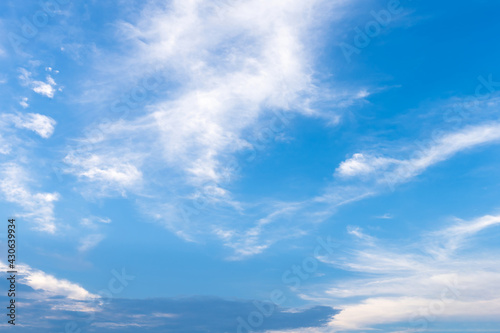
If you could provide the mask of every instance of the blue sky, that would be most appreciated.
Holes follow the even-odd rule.
[[[378,1],[222,0],[73,2],[64,0],[9,2],[0,3],[0,207],[5,220],[13,215],[17,219],[21,290],[18,323],[25,332],[131,332],[360,332],[376,329],[386,332],[498,332],[500,265],[499,258],[500,120],[498,115],[500,79],[498,36],[500,4],[492,1]],[[1,250],[6,253],[4,230]],[[0,263],[5,272],[5,257]]]

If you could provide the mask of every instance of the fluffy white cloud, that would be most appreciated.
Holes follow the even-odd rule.
[[[32,79],[32,73],[27,70],[23,68],[19,68],[20,73],[19,78],[22,84],[31,88],[35,92],[46,97],[53,98],[56,91],[56,87],[57,85],[54,79],[48,74],[46,78],[46,82]]]
[[[50,117],[41,114],[35,113],[27,113],[25,114],[21,113],[11,114],[5,113],[0,116],[0,127],[3,127],[4,131],[8,132],[13,141],[19,141],[16,134],[12,132],[10,128],[12,123],[16,128],[23,129],[27,129],[32,131],[38,134],[43,138],[49,138],[53,133],[55,129],[56,121]]]
[[[23,97],[19,103],[23,108],[25,108],[29,107],[28,100],[28,98],[27,97]]]
[[[17,128],[23,128],[28,129],[35,132],[43,138],[49,138],[53,133],[55,128],[56,122],[55,120],[47,116],[39,114],[33,113],[23,114],[11,115],[10,118]]]

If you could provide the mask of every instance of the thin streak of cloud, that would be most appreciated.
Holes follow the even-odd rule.
[[[492,319],[500,308],[500,293],[492,290],[500,281],[500,263],[496,249],[484,249],[479,242],[474,242],[473,250],[462,251],[467,243],[470,249],[473,238],[481,231],[492,228],[500,223],[500,216],[484,216],[470,221],[457,221],[452,225],[432,233],[427,233],[423,239],[413,244],[390,244],[384,245],[374,237],[367,235],[359,228],[351,228],[350,233],[358,239],[352,250],[345,251],[346,255],[333,260],[326,258],[318,258],[324,262],[344,270],[356,273],[357,279],[332,281],[325,291],[317,290],[304,297],[311,300],[320,299],[332,306],[343,309],[330,320],[329,328],[336,330],[348,330],[373,329],[382,324],[403,323],[414,329],[417,319],[430,320],[431,316],[423,316],[432,304],[439,303],[443,308],[441,312],[431,313],[433,317],[448,319],[459,317]],[[436,251],[436,245],[444,244],[440,251]],[[483,253],[479,258],[476,253]],[[443,293],[446,297],[443,301]]]

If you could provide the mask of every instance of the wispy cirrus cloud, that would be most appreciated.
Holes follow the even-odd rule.
[[[99,243],[105,239],[105,236],[102,234],[91,234],[86,236],[81,239],[80,240],[78,248],[78,251],[83,252],[89,251],[90,250],[96,247]]]
[[[33,189],[36,183],[33,176],[36,172],[27,161],[33,161],[33,156],[29,156],[26,152],[26,140],[22,138],[20,129],[33,131],[44,139],[49,138],[54,132],[56,123],[54,119],[44,115],[36,113],[29,113],[25,114],[19,113],[5,113],[0,116],[0,128],[3,130],[5,137],[0,136],[0,143],[5,143],[0,150],[6,159],[0,163],[0,173],[2,176],[0,180],[0,194],[4,201],[17,205],[19,208],[18,216],[23,218],[32,223],[34,228],[41,231],[52,233],[56,232],[56,219],[54,213],[54,203],[60,198],[57,192],[46,192],[38,191]],[[15,210],[10,213],[16,213]]]
[[[79,225],[88,231],[92,232],[80,238],[78,245],[77,250],[82,253],[91,250],[99,245],[106,237],[102,231],[102,227],[111,223],[111,219],[95,216],[89,216],[91,217],[82,218]]]
[[[81,155],[77,153],[68,155],[63,160],[67,167],[64,172],[75,174],[78,178],[93,184],[97,184],[96,188],[100,191],[93,194],[96,196],[106,196],[118,193],[124,197],[127,190],[132,190],[140,186],[143,177],[141,172],[133,162],[133,158],[128,159],[127,156],[111,156],[111,154],[102,155],[100,154]]]
[[[82,218],[79,224],[85,227],[93,229],[98,228],[100,224],[107,224],[111,223],[111,219],[107,218],[100,217],[94,216],[90,216],[92,217]]]
[[[428,168],[438,163],[446,160],[461,152],[474,148],[481,145],[496,143],[500,141],[500,125],[497,121],[484,124],[466,127],[457,131],[448,133],[435,140],[427,147],[423,149],[418,149],[410,158],[404,159],[390,158],[360,153],[354,154],[353,157],[341,163],[336,171],[336,175],[340,177],[370,177],[375,178],[378,183],[388,182],[392,185],[407,181],[423,172]]]
[[[322,194],[301,202],[280,203],[269,215],[270,225],[279,224],[286,216],[276,213],[285,206],[294,207],[294,219],[303,223],[307,221],[316,223],[327,220],[337,211],[339,207],[372,197],[390,190],[395,190],[398,185],[410,181],[434,165],[452,158],[459,153],[471,150],[480,146],[500,143],[500,124],[496,121],[490,121],[480,124],[456,129],[443,134],[435,139],[429,139],[427,144],[423,147],[406,143],[398,146],[393,147],[395,157],[389,157],[374,153],[356,153],[350,158],[340,163],[333,174],[334,178],[325,188]],[[408,152],[409,157],[400,157],[401,152]]]
[[[38,230],[50,233],[54,233],[56,230],[54,211],[54,204],[59,198],[59,193],[54,193],[38,192],[31,190],[29,185],[30,181],[27,171],[21,165],[14,163],[4,163],[0,165],[0,173],[2,176],[0,182],[0,192],[4,201],[16,204],[20,207],[22,212],[18,215],[35,224],[34,228]]]
[[[481,146],[500,142],[500,125],[495,121],[462,128],[443,134],[436,139],[432,139],[424,148],[407,146],[394,148],[398,156],[403,151],[411,151],[409,158],[379,156],[372,154],[356,153],[352,158],[340,163],[334,174],[334,178],[321,194],[310,199],[299,202],[278,202],[263,219],[266,223],[257,223],[255,227],[247,230],[247,234],[232,233],[227,230],[220,234],[222,239],[230,245],[237,244],[238,250],[243,254],[249,255],[262,252],[275,242],[283,238],[273,236],[273,231],[279,230],[282,225],[286,224],[288,228],[295,228],[293,234],[298,235],[308,233],[308,225],[327,220],[342,206],[380,194],[401,184],[410,181],[434,165],[452,158],[459,153],[468,151]],[[289,221],[292,215],[296,224],[290,226]]]
[[[304,2],[275,0],[269,1],[254,1],[205,3],[201,1],[174,1],[165,6],[153,1],[144,6],[137,19],[117,22],[117,32],[121,43],[131,51],[126,54],[100,55],[98,68],[104,73],[106,83],[111,76],[118,82],[142,82],[152,72],[167,84],[159,89],[151,101],[120,120],[108,120],[95,126],[99,133],[84,140],[88,143],[82,151],[70,147],[64,161],[67,165],[66,172],[77,176],[79,190],[91,196],[138,195],[142,210],[178,236],[190,241],[207,235],[235,251],[235,257],[247,257],[264,251],[288,234],[282,231],[291,228],[293,234],[299,236],[307,233],[312,223],[328,219],[340,206],[381,193],[388,180],[396,183],[406,181],[463,150],[496,140],[493,132],[482,138],[476,138],[485,127],[468,133],[447,134],[419,157],[382,156],[376,153],[359,153],[340,164],[331,183],[312,198],[298,202],[284,202],[277,199],[254,203],[239,202],[228,189],[230,182],[239,175],[231,160],[240,152],[253,148],[251,133],[260,129],[263,121],[279,112],[284,118],[293,114],[308,117],[320,117],[335,123],[339,118],[338,108],[368,96],[367,90],[343,96],[330,111],[318,111],[313,106],[319,90],[322,95],[329,95],[315,84],[313,45],[308,39],[308,33],[313,31],[321,20],[323,10],[342,5],[341,1],[329,5],[322,1]],[[184,209],[184,202],[198,202],[201,192],[213,193],[202,198],[202,215],[196,207]],[[93,82],[87,89],[86,96],[99,95],[95,86],[102,86]],[[363,178],[361,183],[348,183],[358,177]]]
[[[448,320],[460,317],[465,317],[476,320],[485,320],[492,319],[500,308],[500,293],[496,292],[495,286],[500,282],[500,274],[497,248],[483,247],[480,238],[481,234],[500,224],[500,216],[491,216],[487,215],[468,221],[461,220],[434,232],[426,233],[412,243],[393,242],[384,242],[365,234],[360,228],[351,228],[349,232],[357,240],[351,249],[347,249],[334,260],[320,257],[325,263],[356,274],[356,278],[336,281],[320,287],[327,290],[305,293],[303,297],[311,300],[316,299],[343,310],[332,318],[329,325],[329,330],[357,330],[376,329],[379,325],[396,324],[400,327],[407,327],[408,331],[414,331],[425,328],[438,318]]]

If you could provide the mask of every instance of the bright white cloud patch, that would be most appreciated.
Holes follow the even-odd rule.
[[[26,285],[32,288],[37,292],[41,292],[43,297],[54,297],[58,296],[66,298],[70,300],[75,300],[79,301],[92,300],[100,297],[100,296],[92,294],[79,285],[65,279],[59,279],[54,276],[24,264],[17,264],[18,276],[18,283]],[[2,270],[2,276],[6,274],[4,273],[9,268],[2,262],[0,262],[0,266]],[[24,295],[22,296],[25,297],[30,298],[30,294]]]
[[[53,98],[56,91],[56,87],[57,85],[54,79],[49,75],[46,76],[45,82],[43,81],[36,80],[32,78],[32,73],[27,70],[23,68],[19,68],[20,73],[19,78],[22,84],[31,88],[34,92],[45,96],[49,98]]]
[[[56,122],[55,120],[47,116],[39,114],[33,113],[29,113],[23,114],[12,115],[11,118],[16,127],[28,129],[35,132],[43,138],[49,138],[53,133],[55,128]]]

